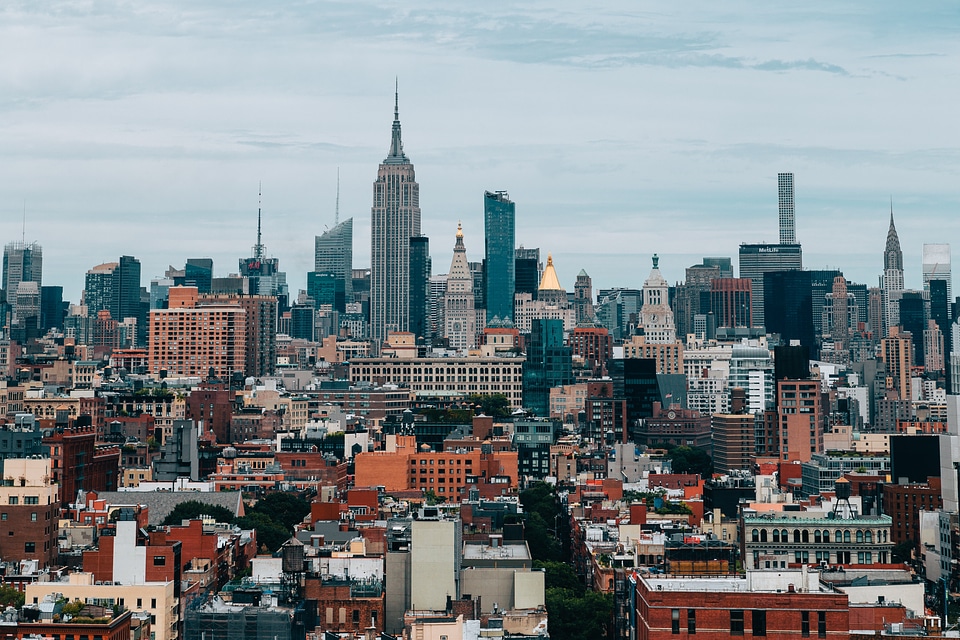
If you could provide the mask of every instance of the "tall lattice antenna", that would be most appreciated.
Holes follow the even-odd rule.
[[[258,185],[258,217],[257,238],[257,242],[254,248],[255,257],[258,261],[262,260],[263,256],[262,233],[262,229],[261,225],[262,221],[262,180]]]

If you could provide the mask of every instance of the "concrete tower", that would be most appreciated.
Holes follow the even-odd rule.
[[[421,236],[421,214],[419,204],[419,186],[416,181],[414,167],[403,151],[398,106],[398,94],[395,94],[395,109],[389,153],[379,167],[373,191],[373,205],[371,211],[371,266],[370,317],[373,348],[377,353],[388,331],[409,331],[410,259],[410,238]]]
[[[669,285],[660,272],[658,265],[659,260],[658,255],[653,255],[653,267],[643,287],[643,306],[641,310],[641,320],[644,330],[644,338],[647,343],[672,343],[676,341],[676,332],[673,312],[669,304]]]
[[[451,348],[459,350],[466,350],[475,346],[476,328],[476,319],[475,300],[473,290],[473,277],[469,269],[463,237],[462,226],[458,224],[454,252],[446,284],[446,292],[444,298],[444,334]]]
[[[794,173],[778,173],[778,182],[779,220],[780,244],[796,244],[795,229],[794,186]]]

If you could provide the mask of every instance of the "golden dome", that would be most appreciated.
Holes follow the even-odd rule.
[[[553,263],[552,254],[548,254],[548,259],[546,267],[544,269],[539,287],[540,290],[563,290],[563,288],[560,284]]]

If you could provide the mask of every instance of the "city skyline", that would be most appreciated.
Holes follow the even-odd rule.
[[[957,231],[957,131],[949,114],[958,88],[943,80],[958,65],[957,14],[951,9],[902,13],[892,4],[842,10],[826,4],[780,11],[694,6],[637,12],[629,3],[596,16],[576,8],[430,9],[429,3],[391,12],[365,4],[279,9],[266,15],[242,4],[233,13],[200,3],[167,6],[145,16],[122,6],[65,11],[66,5],[6,5],[0,30],[13,67],[0,71],[4,182],[0,189],[0,242],[37,241],[46,253],[44,283],[65,286],[64,297],[77,303],[87,269],[127,253],[142,261],[144,282],[191,256],[212,256],[217,276],[229,273],[255,237],[257,181],[264,181],[264,241],[298,291],[313,263],[312,238],[334,224],[336,166],[342,166],[341,212],[355,219],[355,266],[369,266],[370,172],[383,157],[393,78],[399,74],[408,147],[424,186],[423,233],[440,241],[458,218],[471,241],[470,260],[482,257],[483,190],[507,190],[518,205],[516,242],[552,254],[563,286],[569,290],[583,268],[597,287],[640,287],[649,255],[659,253],[665,278],[673,284],[704,255],[736,256],[740,242],[777,241],[777,173],[796,175],[796,233],[807,268],[839,267],[849,280],[874,286],[878,282],[891,192],[904,256],[905,287],[920,289],[922,244],[949,240]],[[450,248],[442,240],[432,254],[436,265],[449,264]],[[245,50],[254,38],[264,46]]]

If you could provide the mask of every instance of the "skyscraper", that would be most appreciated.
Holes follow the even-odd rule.
[[[892,327],[897,326],[900,320],[899,307],[899,302],[904,286],[903,257],[897,232],[894,223],[893,208],[891,203],[889,227],[885,245],[884,256],[883,291],[884,315],[885,324],[884,335],[890,335]]]
[[[643,306],[641,310],[641,320],[644,332],[644,338],[647,343],[672,343],[676,341],[676,332],[673,312],[668,303],[668,295],[669,285],[658,269],[659,258],[655,253],[652,259],[652,269],[643,287]]]
[[[5,296],[5,301],[11,306],[12,322],[16,322],[18,284],[23,281],[37,283],[38,291],[42,283],[42,248],[38,243],[12,242],[5,246],[3,258],[3,277],[2,288]]]
[[[950,245],[945,243],[925,244],[922,250],[922,271],[924,290],[930,291],[930,280],[942,280],[947,282],[947,299],[951,299],[952,291],[951,252]]]
[[[778,180],[779,224],[780,238],[780,244],[796,244],[795,231],[794,183],[794,173],[778,173]]]
[[[425,343],[430,344],[432,340],[432,333],[430,323],[430,282],[432,271],[432,263],[429,250],[429,238],[424,236],[410,237],[410,292],[409,329],[417,338]]]
[[[802,269],[802,259],[801,246],[797,244],[782,244],[778,245],[764,244],[744,244],[739,247],[739,274],[741,278],[749,278],[752,282],[752,316],[753,326],[766,326],[764,311],[764,274],[772,271],[795,270]]]
[[[416,181],[414,167],[403,151],[398,106],[398,94],[395,94],[395,109],[390,148],[387,156],[379,166],[371,212],[371,269],[370,318],[373,347],[377,353],[388,331],[409,331],[410,263],[410,238],[421,235],[421,213],[419,205],[419,186]]]
[[[444,299],[444,316],[445,326],[444,335],[448,340],[450,348],[460,350],[469,349],[475,347],[476,329],[476,319],[475,301],[473,293],[473,276],[470,272],[466,256],[462,227],[458,224],[455,247],[450,269],[447,278],[446,291]]]
[[[289,290],[286,279],[286,273],[279,270],[279,258],[266,258],[266,246],[262,243],[261,222],[261,210],[258,206],[258,218],[257,241],[253,248],[253,255],[248,258],[239,258],[239,274],[246,279],[248,285],[246,288],[250,295],[270,296],[276,298],[279,311],[283,312],[287,310],[289,301]]]
[[[592,280],[585,270],[581,269],[576,279],[574,291],[574,302],[576,314],[576,321],[578,325],[585,323],[593,323],[595,315],[592,299]]]
[[[502,320],[513,316],[514,295],[516,282],[515,265],[515,203],[510,200],[507,192],[503,191],[492,192],[486,191],[484,197],[485,259],[485,305],[487,322],[496,316]]]
[[[515,293],[531,293],[532,299],[537,300],[539,290],[538,288],[541,277],[542,266],[540,262],[540,248],[527,249],[521,246],[516,250],[515,259]]]
[[[350,218],[325,231],[315,238],[315,272],[334,274],[337,279],[343,282],[342,287],[344,294],[344,303],[353,301],[352,273],[353,269],[352,251],[353,239],[353,219]],[[336,308],[340,313],[344,312],[344,308]]]

